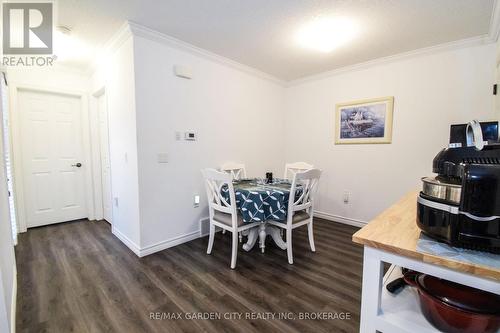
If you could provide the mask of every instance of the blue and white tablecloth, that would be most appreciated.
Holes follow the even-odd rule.
[[[283,180],[275,179],[272,184],[264,184],[256,180],[233,181],[233,185],[235,190],[236,203],[238,211],[242,217],[244,222],[262,222],[266,220],[286,221],[288,204],[291,187],[291,183],[287,180]],[[227,186],[222,188],[222,194],[229,203],[229,192]],[[296,193],[296,199],[301,196],[302,191],[299,187]]]

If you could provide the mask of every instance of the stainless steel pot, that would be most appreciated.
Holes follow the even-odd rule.
[[[423,188],[422,192],[427,195],[431,197],[447,201],[447,202],[455,204],[459,204],[461,196],[461,185],[450,183],[445,182],[440,180],[433,177],[426,177],[422,178]]]

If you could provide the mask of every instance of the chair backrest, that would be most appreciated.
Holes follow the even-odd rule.
[[[288,208],[288,223],[291,223],[294,212],[298,211],[305,210],[310,214],[312,214],[313,202],[315,196],[322,171],[319,169],[312,169],[305,171],[296,173],[294,176],[290,193]],[[301,191],[301,195],[296,199],[296,191]]]
[[[237,226],[236,203],[234,188],[232,182],[232,177],[230,174],[212,169],[203,169],[201,171],[204,177],[209,207],[210,218],[212,219],[214,214],[214,210],[216,210],[224,213],[233,214],[233,226]],[[228,191],[229,195],[229,202],[222,193],[224,191]]]
[[[221,171],[227,172],[228,173],[236,180],[244,178],[246,178],[246,172],[245,165],[243,164],[235,163],[229,162],[231,163],[226,163],[221,167]]]
[[[292,163],[289,163],[285,164],[285,168],[284,179],[292,179],[297,172],[301,172],[315,168],[314,167],[314,166],[305,162],[296,162]],[[288,177],[289,173],[291,177],[289,178]]]

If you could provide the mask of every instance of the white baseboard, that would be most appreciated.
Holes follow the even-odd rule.
[[[353,226],[360,227],[364,227],[368,222],[350,218],[340,216],[318,211],[314,211],[314,216],[320,218],[335,222],[336,222]]]
[[[209,231],[202,226],[209,221],[207,216],[206,218],[200,219],[200,229],[196,231],[169,239],[152,245],[141,248],[118,230],[112,226],[112,233],[126,245],[131,250],[139,257],[143,257],[166,249],[195,239],[207,236]],[[354,226],[359,227],[365,226],[368,222],[363,221],[317,211],[315,211],[314,216],[328,220]]]
[[[13,282],[12,291],[11,312],[11,333],[15,333],[16,329],[16,316],[17,296],[17,270],[16,265],[14,262],[13,273]]]
[[[200,232],[199,230],[167,240],[148,246],[142,248],[136,244],[126,236],[113,226],[112,227],[112,233],[121,241],[133,252],[139,257],[143,257],[163,250],[195,239],[200,237]]]
[[[140,247],[123,234],[117,229],[112,225],[112,233],[121,241],[131,250],[138,256],[140,257]]]
[[[193,232],[183,235],[164,241],[145,247],[140,249],[139,253],[139,257],[143,257],[163,250],[192,240],[196,239],[200,237],[200,231],[198,230]]]

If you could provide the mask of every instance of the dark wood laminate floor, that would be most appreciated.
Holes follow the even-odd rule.
[[[110,226],[105,222],[80,221],[32,229],[21,235],[16,250],[18,271],[17,332],[285,332],[358,332],[362,266],[362,248],[351,242],[351,236],[358,228],[317,219],[315,223],[316,254],[309,251],[306,227],[295,229],[293,237],[295,265],[288,265],[285,253],[268,240],[265,254],[261,254],[257,246],[249,254],[240,248],[236,270],[230,270],[230,233],[216,235],[212,255],[206,255],[207,238],[199,239],[140,259],[111,234]],[[301,313],[309,313],[312,317],[319,312],[325,317],[348,312],[351,319],[342,320],[331,318],[300,320]],[[187,316],[201,315],[222,316],[216,320],[191,319]],[[271,314],[287,316],[283,319],[262,318]],[[151,313],[159,313],[161,319],[151,319]],[[252,315],[261,318],[246,318]],[[234,316],[231,320],[223,316]],[[175,319],[179,314],[183,319]]]

